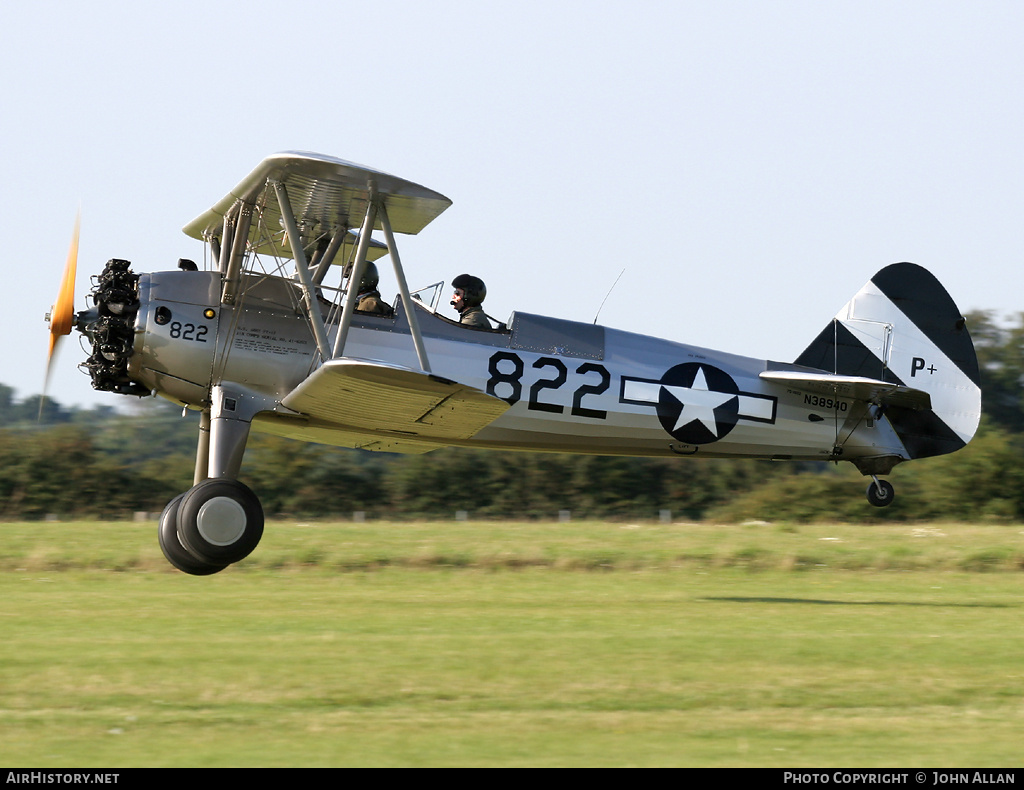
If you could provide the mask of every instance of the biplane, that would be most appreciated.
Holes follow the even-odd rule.
[[[57,340],[77,328],[92,351],[82,366],[98,390],[141,396],[156,394],[201,414],[193,487],[170,501],[159,519],[159,544],[171,565],[194,576],[214,573],[252,553],[264,532],[263,512],[257,495],[238,479],[250,430],[342,447],[394,453],[424,453],[443,446],[635,456],[847,461],[869,478],[867,498],[876,507],[891,503],[895,489],[883,476],[905,461],[957,451],[971,441],[980,420],[979,367],[966,322],[943,286],[926,270],[912,263],[891,264],[871,278],[792,362],[763,361],[592,324],[518,311],[489,328],[464,325],[445,314],[443,282],[410,292],[395,236],[419,233],[452,204],[446,196],[407,180],[328,156],[298,151],[269,156],[219,202],[184,227],[185,234],[205,242],[203,266],[181,259],[176,269],[136,274],[128,261],[113,258],[93,281],[89,307],[76,313],[73,308],[78,225],[58,299],[50,317],[50,361]],[[391,309],[384,313],[359,311],[354,286],[386,255],[399,288]]]

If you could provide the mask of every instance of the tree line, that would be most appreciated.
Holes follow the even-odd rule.
[[[981,365],[984,415],[979,433],[966,450],[896,468],[891,478],[898,489],[895,503],[882,511],[869,506],[862,495],[868,481],[848,465],[812,463],[614,457],[443,449],[422,455],[404,456],[341,449],[258,434],[251,435],[240,478],[258,493],[268,515],[302,518],[452,518],[456,517],[553,519],[568,511],[573,518],[656,519],[667,513],[674,519],[791,520],[837,519],[854,521],[950,519],[1024,521],[1024,312],[1006,325],[987,312],[967,315]],[[199,418],[159,399],[122,400],[122,410],[107,406],[70,409],[48,398],[40,415],[39,395],[19,401],[11,388],[0,384],[0,520],[40,519],[45,517],[124,518],[138,511],[154,513],[191,486]]]

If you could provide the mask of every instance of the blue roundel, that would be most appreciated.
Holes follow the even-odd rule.
[[[734,380],[721,369],[702,363],[684,363],[667,370],[661,378],[657,414],[664,429],[678,441],[688,444],[706,444],[720,440],[730,432],[737,423],[739,412],[739,390]]]

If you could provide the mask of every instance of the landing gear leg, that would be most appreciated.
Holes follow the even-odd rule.
[[[872,475],[872,483],[868,485],[867,494],[867,498],[870,504],[876,507],[885,507],[891,504],[894,499],[895,493],[893,485],[888,481],[879,479],[876,475]]]

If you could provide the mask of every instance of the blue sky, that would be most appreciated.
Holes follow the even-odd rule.
[[[77,307],[84,307],[89,278],[111,257],[128,258],[138,272],[173,267],[179,257],[202,258],[201,244],[182,235],[181,227],[211,206],[268,154],[289,149],[318,151],[400,175],[446,194],[455,205],[418,236],[398,240],[412,288],[469,271],[486,279],[489,312],[503,318],[516,309],[590,322],[621,273],[599,316],[606,325],[761,358],[791,360],[876,269],[906,259],[933,270],[963,310],[990,309],[1007,316],[1023,309],[1024,121],[1024,4],[1009,2],[710,2],[532,2],[316,2],[312,0],[153,4],[96,0],[87,4],[45,1],[5,8],[0,34],[7,188],[0,190],[9,294],[3,316],[5,373],[0,378],[25,398],[42,388],[47,342],[45,314],[55,297],[76,211],[83,212]],[[62,347],[49,392],[64,404],[121,403],[125,398],[91,391],[76,333]],[[382,292],[398,290],[385,274]]]

